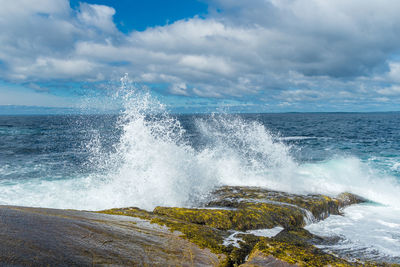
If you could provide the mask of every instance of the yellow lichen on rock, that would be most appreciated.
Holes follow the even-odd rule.
[[[270,255],[282,261],[290,264],[294,264],[298,266],[362,266],[357,263],[350,263],[344,260],[324,252],[312,245],[305,243],[293,242],[279,241],[272,239],[266,238],[262,238],[260,242],[256,245],[252,253],[252,255],[260,255],[260,253],[266,257]]]
[[[187,239],[203,248],[209,248],[212,252],[225,254],[226,258],[222,266],[237,266],[245,261],[246,257],[251,254],[247,266],[257,266],[256,260],[252,261],[256,254],[260,262],[273,262],[281,264],[301,266],[358,266],[358,263],[350,263],[345,260],[324,252],[311,244],[323,240],[302,228],[306,223],[306,219],[321,220],[332,214],[340,214],[340,209],[348,205],[365,201],[357,196],[346,193],[341,195],[337,198],[321,195],[298,195],[252,187],[230,187],[226,186],[218,189],[212,193],[211,198],[206,208],[157,207],[151,212],[135,208],[113,209],[100,212],[102,213],[132,216],[148,220],[153,223],[166,226],[172,231],[179,231]],[[266,238],[244,233],[237,235],[240,239],[237,245],[224,245],[224,239],[228,237],[231,230],[242,231],[270,228],[281,225],[285,229],[274,238]]]

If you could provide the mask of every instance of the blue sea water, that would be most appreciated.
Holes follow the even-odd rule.
[[[80,175],[90,174],[100,167],[92,164],[93,157],[100,156],[113,152],[121,138],[122,130],[119,124],[120,115],[53,115],[27,116],[20,115],[16,116],[0,116],[0,181],[13,183],[17,181],[72,179]],[[222,118],[239,118],[245,122],[256,122],[263,126],[270,136],[279,142],[287,146],[294,161],[300,164],[319,163],[338,158],[355,157],[377,171],[400,180],[400,113],[301,113],[220,115],[222,124]],[[215,142],[208,136],[204,136],[196,124],[200,121],[215,120],[216,115],[178,115],[170,115],[175,117],[185,131],[184,137],[193,149],[200,151]],[[97,142],[97,150],[102,150],[102,154],[94,154],[93,147],[93,142]]]
[[[93,210],[117,207],[136,206],[150,210],[158,205],[175,206],[195,206],[201,204],[214,187],[225,184],[257,186],[297,193],[322,193],[334,196],[346,190],[372,200],[369,204],[358,205],[345,209],[345,216],[330,216],[327,220],[306,226],[309,230],[317,234],[339,237],[341,242],[322,248],[351,257],[393,261],[400,262],[400,113],[298,113],[276,114],[219,114],[179,115],[169,114],[161,104],[150,99],[148,95],[142,94],[127,101],[124,112],[113,115],[0,116],[0,204]]]

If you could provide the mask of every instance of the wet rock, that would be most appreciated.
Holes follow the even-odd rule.
[[[340,210],[346,206],[363,200],[353,195],[346,193],[337,198],[333,198],[322,195],[298,195],[252,187],[231,187],[225,186],[214,191],[210,196],[211,200],[203,208],[156,207],[152,213],[134,208],[106,210],[101,212],[112,214],[120,214],[140,217],[168,227],[173,231],[182,232],[183,236],[201,247],[209,248],[213,253],[224,253],[227,257],[223,265],[228,266],[236,266],[244,263],[246,258],[251,252],[251,256],[247,266],[291,266],[291,264],[298,264],[306,266],[324,266],[322,265],[304,265],[309,261],[316,264],[328,264],[339,263],[345,266],[349,266],[346,261],[317,249],[313,244],[320,243],[324,240],[302,228],[307,223],[323,219],[332,214],[340,214]],[[275,227],[280,225],[285,229],[272,239],[260,237],[244,233],[236,235],[239,241],[237,246],[230,245],[224,246],[224,240],[230,236],[232,230],[242,231]],[[278,253],[286,247],[285,253]],[[319,260],[312,261],[313,256]]]
[[[178,233],[173,233],[166,228],[136,217],[117,216],[77,211],[14,207],[0,206],[0,266],[85,266],[102,265],[137,266],[218,266],[225,256],[211,253],[209,249],[202,249],[190,242],[179,237]]]
[[[274,238],[276,240],[286,242],[304,244],[304,243],[313,244],[317,244],[321,243],[325,241],[324,239],[318,236],[311,233],[305,229],[301,228],[293,228],[291,229],[285,229],[278,233]]]
[[[261,240],[254,248],[249,258],[250,260],[254,258],[258,259],[267,258],[271,256],[280,261],[289,265],[282,265],[285,266],[294,266],[292,265],[301,266],[362,266],[358,263],[353,263],[324,252],[316,247],[305,242],[289,241],[291,240],[281,241],[274,238],[261,238]],[[263,265],[253,264],[256,266],[265,266]]]
[[[302,195],[292,194],[264,189],[251,187],[231,187],[225,186],[213,192],[212,200],[206,205],[210,207],[218,207],[221,209],[197,209],[166,207],[157,207],[153,212],[156,214],[173,218],[196,224],[205,225],[222,230],[235,230],[242,231],[280,226],[287,228],[303,227],[308,223],[324,219],[331,214],[340,214],[340,210],[344,207],[352,204],[364,202],[365,200],[349,193],[343,193],[337,199],[322,195]]]
[[[368,202],[368,200],[364,198],[357,195],[352,194],[352,193],[345,192],[338,195],[337,198],[339,202],[340,207],[345,207],[350,205],[363,203]]]
[[[197,224],[206,225],[222,230],[228,230],[232,229],[242,231],[255,229],[270,228],[280,225],[287,227],[304,226],[304,215],[302,211],[295,207],[277,204],[265,203],[260,203],[244,202],[237,205],[237,210],[227,210],[215,209],[217,210],[203,209],[173,208],[165,207],[158,207],[153,211],[156,214],[174,218]]]
[[[260,251],[257,250],[252,253],[247,262],[239,266],[244,267],[255,267],[259,266],[268,267],[294,267],[299,265],[290,264],[276,258],[271,255],[266,255]]]
[[[323,219],[332,214],[340,214],[342,208],[348,205],[365,202],[366,200],[348,193],[344,193],[335,198],[322,195],[301,195],[275,191],[253,187],[235,187],[225,186],[214,191],[210,196],[210,201],[200,208],[158,207],[151,212],[135,208],[121,208],[106,210],[95,213],[74,211],[0,206],[0,264],[29,266],[33,265],[82,266],[92,265],[175,266],[240,266],[306,266],[356,266],[361,264],[347,261],[322,251],[313,245],[327,241],[301,228],[308,223]],[[281,227],[285,228],[273,238],[255,236],[246,230]],[[234,245],[224,242],[235,230],[238,242]]]
[[[193,223],[188,222],[184,220],[180,220],[173,217],[164,216],[136,208],[121,208],[119,209],[114,209],[99,211],[99,213],[109,214],[122,215],[137,217],[147,220],[152,223],[168,227],[172,231],[177,231],[181,237],[185,238],[196,244],[202,248],[207,248],[216,253],[226,253],[226,248],[223,244],[223,240],[229,235],[227,231],[222,231],[218,229],[204,225]]]
[[[296,208],[306,217],[305,220],[322,220],[326,218],[331,214],[339,215],[344,207],[354,204],[362,203],[368,201],[363,198],[350,193],[342,193],[336,198],[329,197],[329,196],[316,194],[300,195],[254,187],[224,186],[214,191],[211,196],[212,200],[206,206],[225,207],[232,207],[237,208],[243,205],[243,203],[261,203],[273,205],[278,205]],[[297,226],[301,225],[297,225],[289,224],[288,227]]]

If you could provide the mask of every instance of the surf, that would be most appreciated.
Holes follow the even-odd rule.
[[[52,177],[51,173],[42,179],[26,177],[26,179],[0,179],[0,204],[53,208],[89,210],[97,210],[132,206],[150,210],[157,206],[198,207],[207,200],[209,192],[223,185],[254,186],[293,193],[309,194],[316,193],[334,196],[342,192],[350,192],[371,200],[370,204],[347,208],[344,217],[333,216],[322,222],[310,226],[310,231],[323,235],[330,228],[341,229],[336,232],[355,250],[357,241],[367,251],[378,251],[381,256],[400,257],[397,248],[400,241],[399,233],[393,225],[399,225],[400,186],[397,178],[391,174],[397,170],[384,171],[369,162],[354,155],[338,154],[318,161],[306,162],[299,161],[292,153],[298,149],[296,144],[287,141],[306,140],[314,140],[303,136],[286,138],[280,134],[269,130],[268,126],[254,119],[246,119],[239,115],[225,114],[214,114],[190,117],[196,133],[196,144],[177,116],[170,114],[167,107],[151,95],[147,89],[135,86],[126,75],[121,80],[121,84],[116,90],[115,97],[124,105],[114,126],[119,134],[111,149],[107,150],[102,147],[104,141],[100,129],[91,131],[89,141],[81,145],[89,154],[86,162],[92,171],[79,173],[72,177]],[[378,234],[373,230],[378,226],[384,233],[383,242],[378,242],[364,233]],[[326,248],[340,250],[344,246],[337,248]]]

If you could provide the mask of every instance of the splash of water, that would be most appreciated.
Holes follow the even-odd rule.
[[[129,88],[124,79],[121,89],[125,92],[118,92],[123,96],[124,110],[119,123],[122,128],[122,135],[115,154],[111,155],[112,160],[107,160],[117,164],[111,167],[113,171],[108,173],[107,188],[114,188],[113,197],[120,199],[113,201],[114,206],[128,205],[135,205],[143,208],[152,209],[155,205],[174,206],[183,206],[198,205],[214,187],[223,184],[258,185],[265,184],[267,174],[277,176],[282,175],[295,164],[289,154],[289,147],[274,139],[264,126],[256,122],[246,122],[238,117],[218,115],[213,115],[206,119],[200,119],[196,121],[196,126],[207,145],[202,150],[196,150],[185,141],[185,132],[178,120],[168,114],[164,106],[150,96],[148,92],[139,91],[135,88]]]
[[[147,209],[151,209],[158,205],[169,206],[191,206],[200,204],[210,191],[218,185],[227,185],[260,186],[276,190],[299,193],[322,193],[333,195],[346,191],[355,193],[377,202],[392,206],[399,205],[400,201],[397,193],[400,187],[393,177],[383,175],[355,157],[338,158],[311,164],[299,164],[291,156],[291,147],[283,143],[282,138],[271,133],[261,123],[243,119],[237,116],[216,114],[198,119],[195,122],[200,138],[205,145],[200,148],[194,148],[186,139],[186,133],[179,121],[168,113],[164,105],[152,97],[147,90],[134,87],[127,76],[121,78],[121,84],[116,93],[116,98],[120,100],[124,108],[116,125],[121,134],[119,141],[115,143],[112,152],[104,152],[101,148],[101,136],[94,131],[90,142],[85,145],[92,152],[88,162],[98,171],[70,179],[47,180],[29,179],[18,181],[9,181],[0,183],[0,204],[7,204],[61,208],[70,208],[96,210],[115,207],[136,206]]]
[[[391,249],[393,242],[399,242],[399,232],[392,230],[399,225],[400,211],[400,186],[394,177],[371,167],[368,163],[354,156],[338,157],[315,163],[297,163],[291,155],[291,147],[284,143],[285,139],[270,133],[262,123],[243,119],[237,116],[216,114],[198,119],[194,122],[203,146],[194,148],[188,140],[186,132],[178,120],[169,114],[163,104],[153,98],[148,91],[134,87],[127,76],[121,78],[121,85],[116,94],[124,107],[115,126],[120,133],[120,137],[109,153],[101,148],[102,135],[95,131],[91,132],[91,140],[84,145],[91,155],[87,162],[95,171],[77,177],[61,179],[27,179],[14,181],[0,180],[0,204],[94,210],[121,207],[134,206],[151,210],[157,205],[168,206],[195,206],[200,204],[215,187],[225,185],[260,186],[275,190],[297,193],[321,193],[334,196],[345,191],[355,193],[371,200],[385,205],[380,208],[358,207],[351,207],[352,211],[344,220],[336,216],[318,224],[312,224],[309,228],[319,234],[327,233],[329,228],[336,227],[337,231],[351,240],[364,244],[363,247],[377,249],[391,256],[400,257],[399,253]],[[373,232],[377,225],[384,230],[386,243],[379,238],[363,238],[365,232]],[[0,173],[9,173],[8,166],[0,166]],[[354,209],[362,211],[358,213]]]
[[[112,155],[113,171],[108,173],[108,187],[114,188],[113,196],[120,199],[113,201],[116,205],[125,204],[134,205],[150,209],[157,205],[188,205],[192,203],[201,201],[205,194],[217,181],[207,169],[207,165],[184,140],[185,131],[178,120],[167,113],[165,106],[151,97],[148,91],[139,91],[128,86],[124,77],[122,91],[118,93],[123,95],[124,110],[119,122],[122,129],[121,139],[117,146],[116,153]]]

